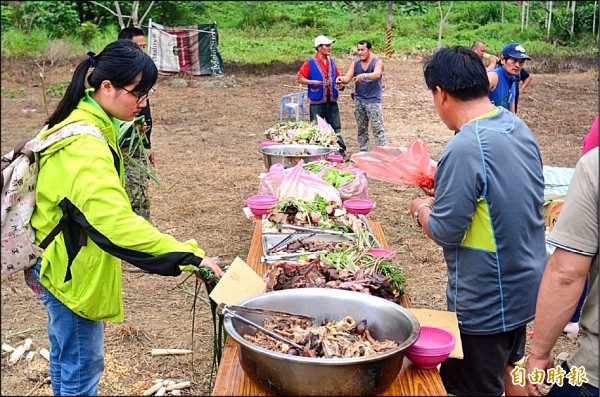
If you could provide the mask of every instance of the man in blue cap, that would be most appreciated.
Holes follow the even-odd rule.
[[[503,47],[500,59],[500,66],[488,72],[488,77],[490,84],[490,91],[489,98],[494,105],[504,107],[514,113],[515,111],[515,105],[514,101],[518,87],[517,83],[520,75],[521,70],[526,60],[532,60],[526,53],[525,48],[519,43],[514,42]]]

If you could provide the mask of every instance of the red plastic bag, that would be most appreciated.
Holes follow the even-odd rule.
[[[425,187],[433,187],[435,173],[438,163],[430,159],[428,152],[423,141],[418,139],[410,145],[408,149],[403,147],[376,147],[373,151],[356,153],[351,156],[351,160],[370,177],[381,180],[397,184]]]
[[[272,165],[268,173],[261,178],[258,195],[274,195],[281,199],[292,197],[307,200],[312,200],[318,195],[327,200],[341,203],[342,201],[339,191],[316,174],[301,169],[305,161],[301,160],[294,168],[284,169],[282,164],[277,163]]]

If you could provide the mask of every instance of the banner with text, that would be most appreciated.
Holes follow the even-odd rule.
[[[223,76],[223,62],[218,49],[218,34],[216,22],[205,24],[177,27],[168,27],[149,21],[149,54],[156,64],[160,74],[166,75],[179,74]]]

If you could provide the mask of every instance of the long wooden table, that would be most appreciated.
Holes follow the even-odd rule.
[[[213,396],[276,396],[273,391],[253,381],[244,371],[237,356],[237,345],[231,338],[227,338],[223,351],[219,369],[213,390]],[[422,396],[447,395],[437,369],[423,370],[414,365],[405,357],[401,370],[395,381],[385,390],[377,395],[382,396]],[[260,258],[263,254],[261,239],[262,234],[261,222],[256,221],[255,228],[247,260],[247,264],[255,270],[258,274],[263,275],[266,271],[269,265],[260,263]],[[384,248],[389,248],[379,222],[370,220],[369,222],[374,235]],[[411,304],[407,296],[401,300],[401,305],[408,308]]]

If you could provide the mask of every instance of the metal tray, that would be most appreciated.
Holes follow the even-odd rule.
[[[283,233],[277,232],[265,232],[264,229],[264,224],[266,220],[267,215],[263,215],[262,218],[261,222],[262,222],[261,226],[261,230],[263,235],[275,235],[288,234],[287,232]],[[356,216],[366,225],[367,230],[369,234],[373,235],[373,232],[367,219],[365,215],[360,214]]]
[[[292,240],[298,237],[304,237],[305,241],[317,241],[340,242],[350,241],[350,239],[344,236],[325,234],[316,234],[311,236],[310,233],[297,233]],[[291,233],[278,233],[276,234],[263,234],[261,238],[262,240],[263,255],[268,256],[267,254],[269,249],[277,244],[289,235]],[[372,233],[368,233],[368,237],[373,245],[373,248],[382,248],[379,242]],[[348,234],[348,236],[353,236],[353,234]]]

